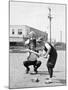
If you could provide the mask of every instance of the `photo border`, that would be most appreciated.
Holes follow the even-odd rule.
[[[10,50],[9,53],[9,61],[8,59],[9,65],[9,82],[8,80],[9,84],[9,87],[8,85],[9,89],[23,89],[32,88],[36,88],[49,87],[55,87],[59,86],[57,87],[63,86],[67,86],[67,4],[65,3],[49,3],[51,2],[45,3],[44,1],[42,2],[27,1],[17,1],[9,0],[8,3],[9,10],[8,11],[9,21],[7,22],[9,22],[8,26],[8,30],[9,36],[8,34],[9,37],[8,38],[9,40],[7,41],[10,41],[10,2],[20,2],[27,3],[31,3],[44,4],[50,4],[63,5],[65,6],[65,42],[66,46],[65,53],[65,77],[66,81],[65,85],[61,85],[51,86],[44,86],[30,87],[26,87],[22,88],[24,87],[18,88],[10,88]],[[10,49],[10,43],[9,45],[9,51]]]

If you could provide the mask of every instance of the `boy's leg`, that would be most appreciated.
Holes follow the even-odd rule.
[[[53,76],[53,68],[48,68],[48,71],[51,79]]]
[[[48,70],[50,78],[54,77],[53,76],[53,69],[54,65],[52,63],[48,62],[47,65]]]
[[[30,61],[24,61],[23,63],[26,68],[26,72],[27,74],[30,70],[29,65],[30,65]]]
[[[35,65],[34,66],[34,70],[37,74],[38,71],[37,70],[40,66],[41,65],[41,61],[36,61]]]
[[[53,81],[53,77],[52,79],[53,75],[53,69],[55,65],[56,59],[54,63],[50,61],[52,60],[49,59],[47,63],[47,67],[49,74],[49,79],[45,82],[48,83],[52,83]]]
[[[51,79],[53,76],[53,69],[56,63],[57,57],[57,53],[54,53],[54,57],[53,55],[49,57],[51,58],[48,59],[47,65],[48,71]]]
[[[48,83],[52,83],[53,71],[54,66],[51,62],[47,62],[47,67],[49,74],[49,79],[45,82]]]

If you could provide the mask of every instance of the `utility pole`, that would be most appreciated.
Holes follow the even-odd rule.
[[[60,31],[60,42],[62,42],[62,31]]]
[[[48,8],[49,12],[48,16],[50,27],[49,25],[50,29],[50,44],[51,42],[51,21],[53,17],[51,15],[51,8]]]

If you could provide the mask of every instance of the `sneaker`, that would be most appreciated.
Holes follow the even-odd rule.
[[[26,74],[30,73],[28,72],[30,71],[26,70]]]
[[[47,79],[45,83],[49,84],[53,82],[51,77],[50,79],[49,77],[48,81]]]
[[[28,74],[30,70],[31,69],[27,69],[26,72],[26,74]]]
[[[35,74],[39,73],[38,72],[37,69],[34,69]]]

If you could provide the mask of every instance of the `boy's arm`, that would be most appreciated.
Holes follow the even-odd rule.
[[[51,49],[52,48],[49,48],[45,56],[43,57],[47,58]]]
[[[40,56],[40,54],[32,50],[29,50],[29,52],[36,54],[38,56]]]
[[[24,50],[20,50],[24,53],[30,52],[36,54],[38,56],[40,56],[40,54],[32,50],[28,49]]]
[[[47,51],[44,57],[47,58],[51,49],[51,46],[47,43],[46,42],[45,46],[47,49]]]

